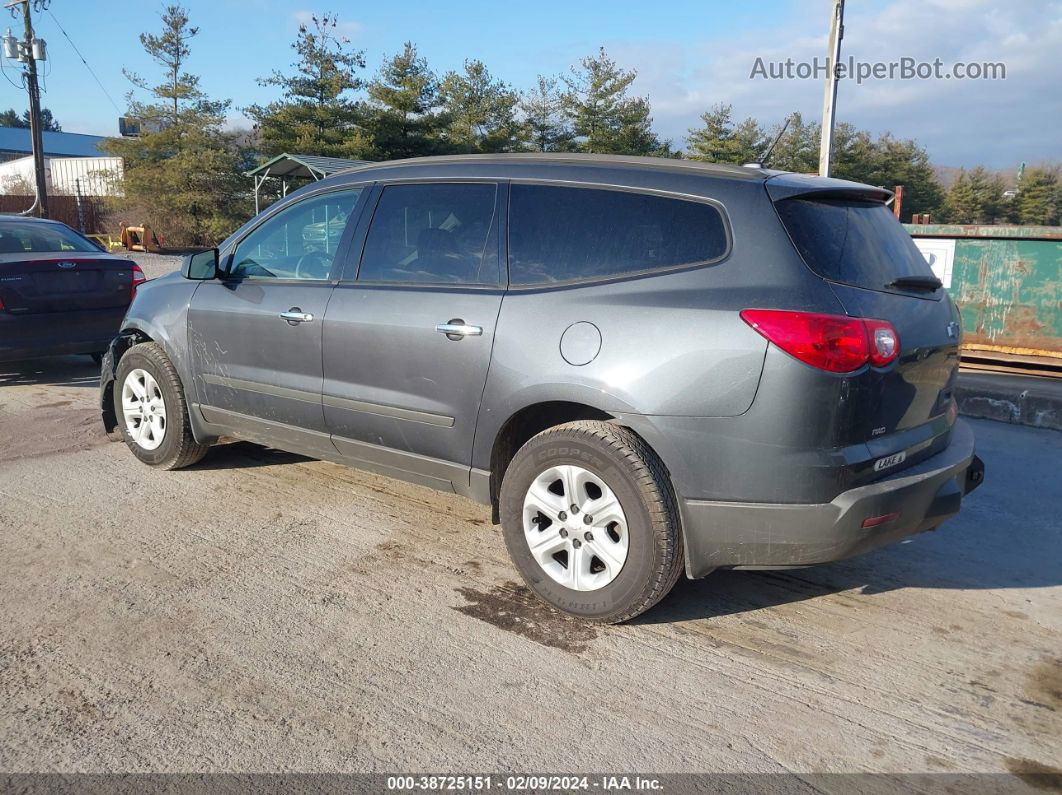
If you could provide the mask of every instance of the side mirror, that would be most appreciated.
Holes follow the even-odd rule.
[[[187,257],[182,266],[182,275],[191,280],[211,280],[219,277],[219,251],[217,247],[192,254]]]

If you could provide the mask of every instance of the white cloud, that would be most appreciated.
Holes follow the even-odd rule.
[[[907,56],[926,62],[939,57],[947,69],[953,62],[1004,62],[1007,70],[1006,80],[901,80],[843,81],[839,86],[838,117],[874,131],[916,138],[939,164],[963,165],[981,162],[994,167],[1008,167],[1024,160],[1062,159],[1062,94],[1057,86],[1062,69],[1062,3],[1022,0],[1000,3],[987,0],[893,0],[887,4],[847,4],[842,57],[852,56],[859,61],[892,61]],[[797,27],[769,29],[762,26],[741,36],[725,35],[697,41],[684,40],[605,43],[607,50],[620,64],[638,69],[635,92],[650,96],[657,128],[679,143],[704,110],[718,102],[734,104],[735,116],[752,115],[767,123],[777,122],[794,109],[816,119],[821,109],[823,85],[820,79],[777,81],[748,78],[757,55],[768,61],[808,61],[825,55],[827,14],[825,2],[813,14],[804,15]]]

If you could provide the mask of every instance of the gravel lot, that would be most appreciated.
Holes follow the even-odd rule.
[[[156,254],[145,252],[115,252],[122,256],[128,257],[138,263],[148,279],[154,279],[172,271],[179,270],[184,257]]]
[[[150,471],[102,434],[96,406],[96,372],[85,356],[0,367],[0,771],[33,771],[729,771],[995,772],[1016,775],[1062,767],[1062,492],[1062,433],[974,421],[988,480],[957,518],[938,531],[850,562],[786,572],[726,572],[680,585],[662,604],[630,626],[595,628],[573,623],[537,605],[520,586],[486,510],[459,498],[244,443],[220,446],[194,469],[173,473]]]

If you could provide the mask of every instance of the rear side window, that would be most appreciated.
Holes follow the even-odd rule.
[[[510,283],[516,286],[605,278],[710,261],[724,257],[729,244],[721,212],[711,204],[624,191],[514,184],[510,190],[509,239]]]
[[[898,278],[909,276],[934,276],[921,253],[887,206],[875,201],[787,199],[776,204],[782,221],[799,252],[809,267],[824,278],[869,289],[883,290]]]
[[[358,281],[406,282],[440,284],[499,284],[497,236],[491,234],[496,198],[496,185],[478,184],[423,184],[393,185],[384,188],[368,231]]]

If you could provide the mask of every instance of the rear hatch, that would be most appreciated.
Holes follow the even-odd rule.
[[[853,400],[860,408],[849,416],[856,418],[849,439],[867,442],[875,458],[904,452],[907,465],[929,456],[945,447],[955,413],[952,392],[958,368],[960,331],[958,311],[909,236],[883,201],[889,194],[865,186],[815,179],[815,190],[801,190],[797,179],[767,181],[779,217],[808,267],[828,282],[848,315],[889,321],[898,333],[900,353],[896,362],[881,370],[872,368],[863,376],[852,380]]]

